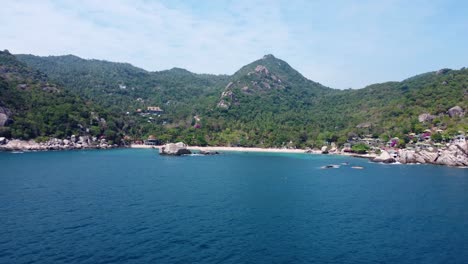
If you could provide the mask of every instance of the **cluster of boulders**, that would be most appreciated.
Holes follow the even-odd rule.
[[[468,166],[468,145],[465,141],[464,143],[460,143],[450,144],[447,148],[441,149],[435,151],[423,150],[419,151],[409,150],[404,149],[399,151],[398,161],[403,164],[412,163],[427,163],[440,165],[457,166]]]
[[[10,151],[19,150],[61,150],[84,149],[102,149],[115,148],[119,146],[115,144],[109,144],[106,139],[97,139],[96,137],[82,136],[77,136],[73,135],[69,138],[65,139],[52,138],[44,142],[37,142],[33,140],[28,141],[15,139],[11,140],[6,140],[4,144],[0,145],[0,150],[6,150]]]
[[[421,122],[431,122],[436,118],[439,116],[443,116],[442,117],[446,114],[451,118],[460,117],[464,117],[465,115],[465,110],[461,107],[457,105],[449,109],[448,110],[446,113],[439,113],[437,117],[437,115],[432,115],[429,113],[423,113],[418,116],[418,121]]]
[[[341,151],[340,150],[337,145],[333,142],[329,145],[331,146],[326,146],[326,145],[321,147],[320,150],[314,149],[307,149],[306,152],[307,153],[326,154],[337,154]]]
[[[398,162],[404,164],[420,163],[421,164],[432,164],[452,166],[468,166],[468,145],[465,140],[465,142],[459,142],[450,144],[442,149],[432,149],[416,150],[402,149],[398,151],[397,157],[391,157],[387,151],[383,151],[380,155],[372,160],[376,162],[391,163]]]

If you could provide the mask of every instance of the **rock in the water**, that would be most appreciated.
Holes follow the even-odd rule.
[[[411,150],[407,150],[403,149],[399,151],[399,157],[398,161],[403,164],[407,164],[416,163],[415,155],[415,151]]]
[[[328,154],[329,152],[328,151],[328,147],[326,146],[322,146],[321,150],[322,154]]]
[[[380,155],[373,159],[373,161],[378,162],[389,163],[393,163],[397,161],[388,153],[388,152],[384,150]]]
[[[165,145],[162,147],[161,148],[160,154],[163,155],[171,155],[178,156],[192,153],[191,151],[187,149],[187,145],[181,142],[177,142],[179,143],[169,143]]]

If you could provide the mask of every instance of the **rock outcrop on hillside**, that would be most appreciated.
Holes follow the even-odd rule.
[[[448,115],[451,117],[463,117],[465,114],[464,110],[459,106],[455,106],[451,108],[448,111]]]
[[[160,152],[161,155],[168,155],[177,156],[189,154],[193,154],[192,153],[188,148],[187,150],[187,145],[182,142],[177,142],[179,143],[169,143],[161,147]]]
[[[11,114],[12,114],[10,110],[8,108],[0,106],[0,127],[7,125],[10,119]]]
[[[428,113],[423,113],[418,116],[418,121],[421,122],[429,122],[433,120],[434,118],[435,120],[435,116],[432,115]]]
[[[364,122],[359,124],[355,127],[358,128],[368,128],[372,127],[372,123],[368,122]]]

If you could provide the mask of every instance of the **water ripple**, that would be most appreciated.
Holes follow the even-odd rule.
[[[193,157],[169,159],[156,156],[151,152],[127,150],[79,152],[30,153],[22,155],[0,154],[0,263],[254,263],[465,263],[468,258],[468,227],[465,223],[468,218],[468,178],[463,170],[431,166],[384,166],[357,159],[345,158],[355,165],[367,167],[360,171],[346,169],[318,170],[323,164],[338,164],[343,161],[341,157],[308,157],[238,154],[225,154],[214,159]]]

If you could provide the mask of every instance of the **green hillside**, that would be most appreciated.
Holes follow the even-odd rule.
[[[68,90],[50,81],[47,76],[39,71],[34,70],[18,60],[7,51],[0,51],[0,114],[3,118],[0,127],[0,136],[27,139],[51,137],[64,138],[73,135],[86,135],[99,136],[104,135],[113,142],[120,142],[120,134],[123,124],[122,118],[111,114],[93,103],[82,99]]]
[[[448,110],[458,105],[465,112],[468,108],[468,69],[452,70],[445,69],[416,76],[400,82],[391,82],[376,84],[357,90],[342,90],[332,89],[307,79],[284,61],[268,55],[243,67],[232,76],[195,74],[179,68],[158,72],[148,72],[127,64],[93,60],[86,60],[73,56],[39,57],[31,55],[17,55],[18,59],[35,69],[45,73],[50,79],[87,100],[92,100],[118,116],[126,116],[127,123],[125,133],[134,138],[143,138],[150,134],[154,134],[164,141],[183,141],[191,145],[230,145],[276,147],[286,146],[295,147],[318,146],[327,141],[342,143],[351,137],[368,135],[385,139],[396,136],[404,139],[409,132],[419,133],[426,129],[441,129],[446,137],[468,130],[467,115],[449,115]],[[156,116],[142,115],[134,111],[139,108],[144,110],[148,106],[159,106],[165,111]],[[429,118],[420,123],[418,116],[426,113]]]
[[[157,72],[149,72],[126,63],[119,63],[97,60],[87,60],[71,55],[42,57],[31,55],[15,55],[19,60],[47,74],[51,79],[84,97],[92,99],[99,103],[116,111],[124,112],[153,105],[161,105],[170,101],[174,101],[189,108],[204,97],[216,94],[220,90],[216,90],[227,80],[228,76],[203,74],[195,74],[183,69],[175,68],[169,70]],[[142,103],[138,98],[142,99],[147,103]]]

